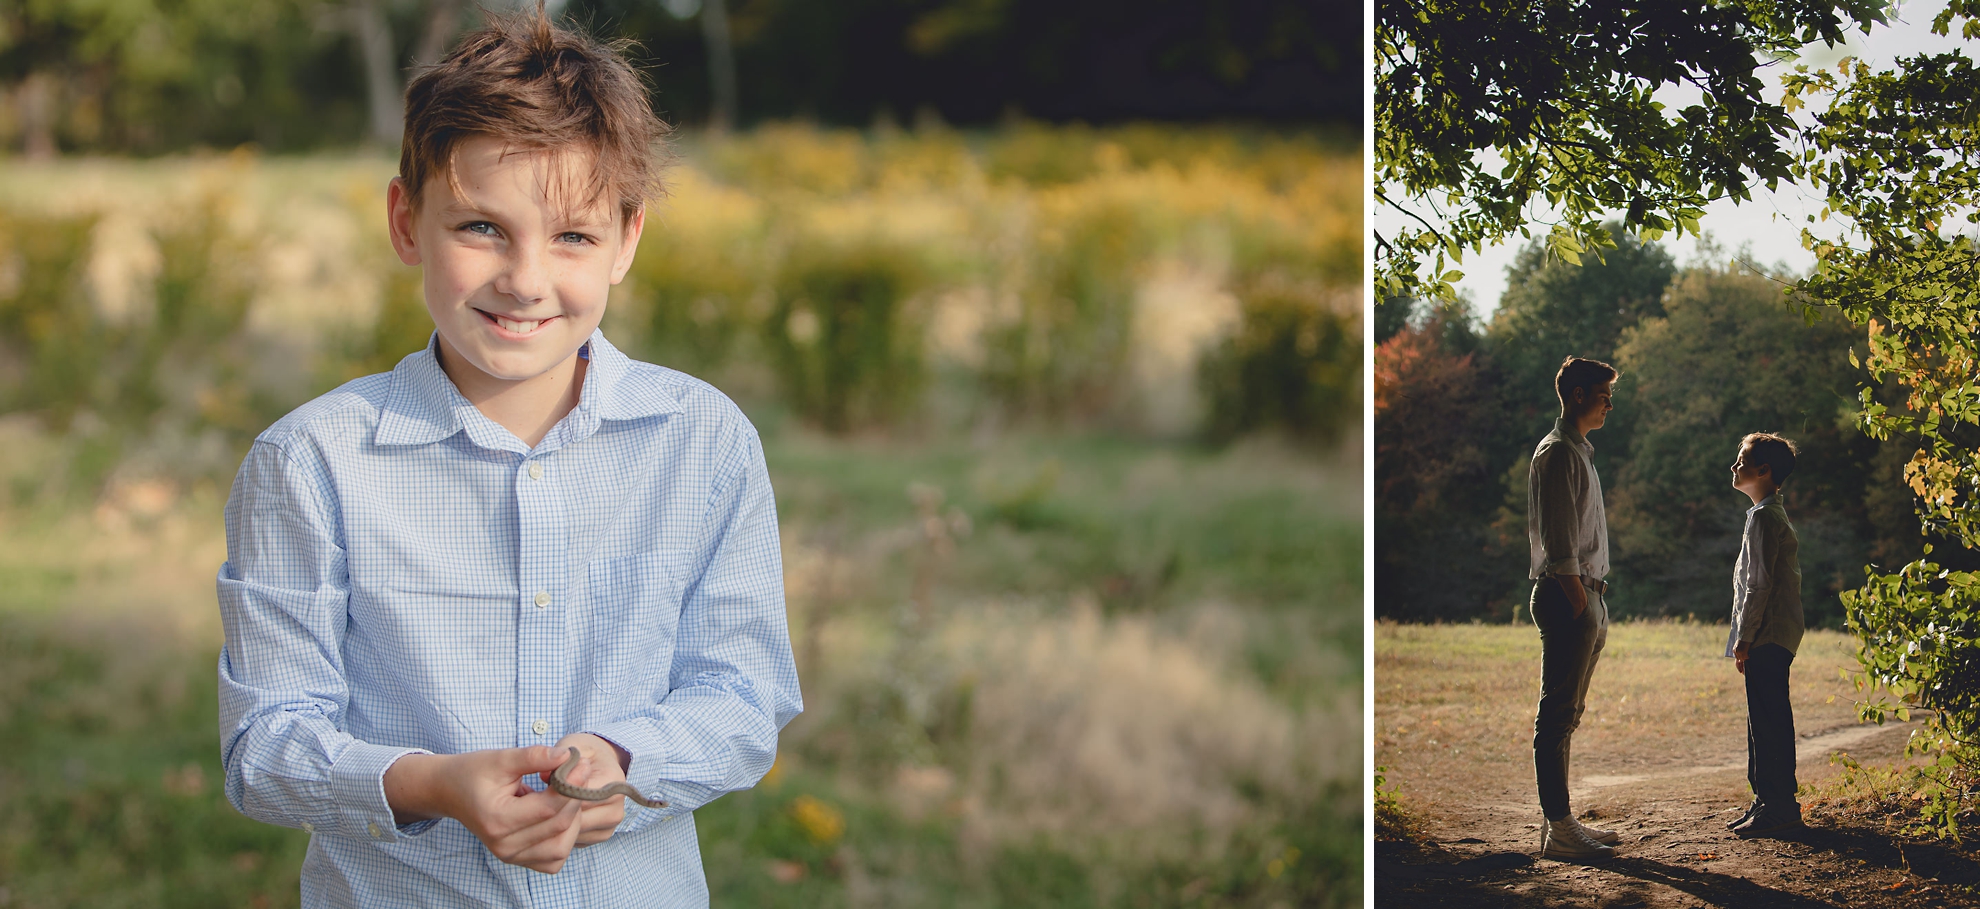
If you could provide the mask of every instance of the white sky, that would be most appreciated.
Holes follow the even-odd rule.
[[[1778,192],[1770,193],[1762,186],[1755,186],[1752,200],[1738,205],[1723,199],[1708,206],[1699,227],[1730,254],[1745,248],[1753,261],[1766,266],[1783,265],[1797,273],[1813,265],[1813,255],[1800,246],[1800,231],[1807,215],[1821,213],[1821,198],[1784,183]],[[1941,52],[1969,44],[1959,39],[1957,21],[1946,38],[1930,33],[1932,17],[1945,8],[1944,0],[1912,0],[1896,9],[1889,26],[1875,28],[1867,35],[1851,30],[1849,43],[1832,48],[1812,44],[1798,62],[1814,68],[1832,66],[1846,56],[1857,57],[1877,68],[1886,68],[1897,56]],[[1458,285],[1460,292],[1470,294],[1479,317],[1488,320],[1506,286],[1506,271],[1525,239],[1518,238],[1467,256],[1459,268],[1466,276]],[[1697,91],[1694,87],[1665,86],[1656,97],[1670,108],[1696,103]],[[1697,239],[1687,234],[1682,240],[1664,240],[1681,266],[1699,258]],[[1371,207],[1371,220],[1377,229],[1388,232],[1409,221],[1400,214]],[[1793,70],[1794,62],[1763,67],[1768,97],[1779,99],[1779,75]],[[1535,236],[1544,236],[1545,228],[1536,226]],[[1807,110],[1796,114],[1806,120]]]

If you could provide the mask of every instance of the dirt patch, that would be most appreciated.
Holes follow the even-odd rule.
[[[1481,730],[1479,720],[1504,723],[1514,711],[1496,702],[1517,684],[1497,681],[1511,674],[1538,676],[1537,652],[1529,667],[1497,629],[1482,636],[1445,628],[1436,668],[1407,678],[1385,671],[1382,634],[1377,634],[1377,758],[1402,785],[1405,802],[1425,823],[1422,843],[1376,845],[1375,904],[1394,908],[1552,906],[1681,909],[1700,907],[1980,907],[1980,855],[1962,848],[1920,842],[1891,834],[1881,818],[1849,815],[1811,804],[1807,830],[1787,838],[1742,840],[1724,828],[1752,798],[1745,781],[1744,710],[1732,686],[1702,673],[1723,667],[1692,660],[1688,646],[1660,647],[1715,632],[1620,626],[1611,632],[1617,672],[1605,694],[1600,673],[1591,688],[1591,711],[1578,734],[1570,789],[1575,810],[1587,822],[1622,834],[1616,861],[1590,867],[1538,858],[1542,835],[1530,759],[1531,703],[1520,706],[1521,726]],[[1798,781],[1819,787],[1841,771],[1830,756],[1842,752],[1867,765],[1899,762],[1911,725],[1859,726],[1847,715],[1852,690],[1831,667],[1836,642],[1818,639],[1797,663]],[[1649,722],[1633,724],[1623,717],[1625,689]],[[1441,749],[1410,734],[1431,722]],[[1466,679],[1493,679],[1494,685],[1467,684]]]

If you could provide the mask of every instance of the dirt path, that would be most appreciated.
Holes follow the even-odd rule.
[[[1376,906],[1423,907],[1561,906],[1648,909],[1874,907],[1980,906],[1980,861],[1957,849],[1903,842],[1811,814],[1809,830],[1791,838],[1742,840],[1724,828],[1748,799],[1743,759],[1649,773],[1582,777],[1572,793],[1577,810],[1588,823],[1617,830],[1623,837],[1617,860],[1599,867],[1537,859],[1541,837],[1538,813],[1528,792],[1509,799],[1487,798],[1434,818],[1428,844],[1418,847],[1377,846]],[[1817,782],[1836,772],[1828,757],[1841,750],[1865,762],[1899,757],[1909,726],[1838,728],[1800,741],[1798,775],[1803,783]]]
[[[1961,849],[1895,839],[1869,820],[1809,811],[1809,830],[1786,839],[1741,840],[1725,828],[1751,798],[1745,781],[1744,696],[1716,662],[1690,656],[1714,631],[1625,627],[1611,634],[1618,658],[1600,689],[1591,686],[1591,705],[1576,738],[1571,793],[1573,807],[1586,822],[1623,834],[1616,861],[1593,867],[1540,859],[1541,831],[1531,761],[1530,656],[1516,632],[1450,630],[1390,632],[1397,638],[1377,643],[1377,755],[1427,828],[1426,843],[1377,845],[1375,904],[1397,908],[1535,906],[1667,909],[1980,906],[1980,857]],[[1821,639],[1804,655],[1808,669],[1795,683],[1799,782],[1819,785],[1842,771],[1830,758],[1839,751],[1868,766],[1899,761],[1912,725],[1865,726],[1853,722],[1850,687],[1837,679],[1836,641]]]

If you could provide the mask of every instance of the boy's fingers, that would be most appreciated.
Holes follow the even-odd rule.
[[[505,774],[512,773],[518,777],[535,772],[553,770],[568,756],[566,752],[542,746],[530,746],[521,748],[503,749],[497,752],[498,765]]]
[[[576,802],[563,800],[563,807],[546,818],[524,826],[488,845],[491,851],[506,863],[536,867],[536,863],[554,860],[560,864],[573,846],[580,812]]]

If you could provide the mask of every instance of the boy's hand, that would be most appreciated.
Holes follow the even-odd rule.
[[[1736,669],[1743,675],[1749,658],[1749,651],[1750,647],[1749,642],[1743,641],[1739,641],[1735,647],[1735,651]]]
[[[523,780],[532,773],[549,774],[568,753],[539,746],[525,748],[489,750],[456,755],[408,755],[393,764],[385,776],[386,795],[401,823],[423,818],[450,817],[459,821],[502,861],[551,875],[560,870],[577,844],[581,804],[548,791],[533,791]]]
[[[556,754],[568,757],[568,748],[576,747],[581,759],[567,776],[569,783],[586,788],[596,788],[626,779],[625,770],[631,758],[613,743],[590,733],[575,733],[562,738],[552,749]],[[573,802],[582,806],[579,834],[575,844],[580,847],[592,845],[609,839],[625,816],[625,797],[614,796],[606,800],[597,802]],[[546,784],[554,767],[540,773]]]

